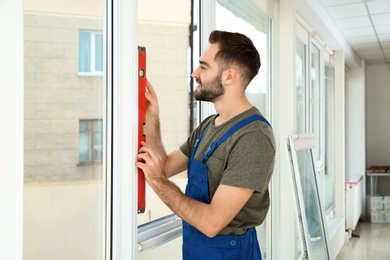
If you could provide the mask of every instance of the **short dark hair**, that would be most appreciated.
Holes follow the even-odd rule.
[[[243,77],[243,83],[245,87],[249,84],[252,79],[257,75],[261,65],[260,56],[252,41],[248,37],[243,34],[223,31],[213,30],[209,37],[209,43],[211,44],[218,43],[219,51],[215,56],[215,60],[221,68],[223,70],[227,69],[230,66],[236,66],[241,73]]]

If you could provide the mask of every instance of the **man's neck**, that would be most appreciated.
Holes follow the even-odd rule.
[[[252,107],[253,107],[251,103],[245,98],[235,98],[231,100],[223,99],[214,102],[215,108],[219,115],[215,120],[215,125],[217,126],[222,124],[226,122],[236,116],[246,111]]]

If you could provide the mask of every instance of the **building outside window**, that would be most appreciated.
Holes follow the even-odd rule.
[[[108,125],[106,117],[107,106],[105,98],[108,87],[103,78],[106,72],[105,55],[107,36],[105,30],[106,19],[104,11],[107,1],[79,1],[73,0],[61,1],[51,4],[47,1],[39,1],[25,0],[24,5],[24,108],[24,176],[23,235],[23,260],[64,259],[80,260],[87,259],[103,259],[105,255],[106,225],[105,213],[107,208],[106,169],[105,155],[108,151],[104,133]]]

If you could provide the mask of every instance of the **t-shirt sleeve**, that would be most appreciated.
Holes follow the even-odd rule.
[[[214,116],[210,116],[204,120],[190,135],[184,143],[179,147],[182,152],[188,157],[191,157],[192,151],[192,149],[198,136],[199,136],[208,125],[211,121]]]
[[[192,136],[188,137],[187,141],[185,142],[179,147],[180,149],[188,158],[191,157],[191,149],[190,145],[191,141],[191,137]]]
[[[237,140],[231,140],[232,144],[232,148],[230,152],[227,165],[223,173],[221,184],[240,187],[248,188],[263,194],[267,190],[274,167],[275,149],[274,137],[271,128],[263,127],[260,132],[259,129],[252,129],[244,134]]]

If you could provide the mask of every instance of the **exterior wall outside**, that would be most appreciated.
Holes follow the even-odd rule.
[[[103,80],[102,76],[94,77],[78,76],[78,37],[80,29],[87,30],[102,31],[102,20],[70,16],[57,16],[38,14],[25,14],[25,150],[25,183],[67,182],[72,181],[95,180],[101,179],[102,173],[101,163],[83,165],[79,163],[79,119],[103,119]]]
[[[188,105],[189,104],[188,95],[189,90],[188,53],[189,46],[188,41],[189,34],[188,29],[189,24],[168,24],[148,23],[139,21],[139,45],[146,47],[147,55],[147,77],[154,87],[157,93],[159,101],[162,137],[167,153],[177,148],[188,138],[189,130]]]
[[[103,225],[103,212],[102,163],[85,164],[79,163],[79,119],[103,119],[104,88],[102,76],[79,76],[78,68],[79,30],[102,31],[103,19],[81,17],[70,15],[52,15],[25,12],[24,21],[25,64],[24,69],[25,81],[24,152],[25,156],[24,167],[25,172],[23,250],[24,259],[98,259],[102,257]]]

